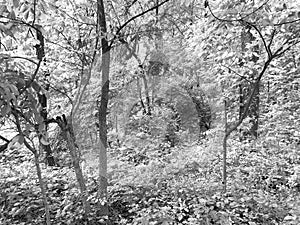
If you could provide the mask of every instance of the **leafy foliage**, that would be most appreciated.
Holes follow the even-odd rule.
[[[210,224],[235,225],[274,224],[295,225],[300,223],[300,165],[299,146],[300,142],[299,91],[299,26],[300,22],[299,3],[291,0],[253,1],[192,1],[188,0],[164,1],[104,1],[106,24],[99,27],[99,4],[91,0],[58,1],[49,0],[33,1],[14,0],[0,2],[0,140],[0,224],[83,224]],[[100,110],[103,93],[103,79],[98,75],[105,70],[100,50],[104,40],[109,44],[110,62],[110,87],[108,95],[107,124],[101,124]],[[107,165],[108,191],[107,199],[100,197],[99,182],[105,175],[98,173]],[[46,166],[43,145],[50,146],[56,163],[54,167]],[[108,164],[101,164],[99,146],[104,147],[104,138],[108,139]],[[100,129],[107,129],[107,136],[99,135]],[[224,166],[227,178],[225,194],[224,189]],[[42,97],[48,101],[48,106],[42,105]],[[77,175],[82,172],[84,176],[80,182]],[[251,135],[254,128],[257,135]]]

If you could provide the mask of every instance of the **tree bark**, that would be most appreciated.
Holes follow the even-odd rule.
[[[87,190],[86,186],[85,181],[82,170],[80,166],[80,157],[78,156],[76,147],[75,142],[75,138],[73,134],[69,131],[66,131],[66,137],[68,146],[72,160],[73,166],[77,180],[82,196],[82,201],[85,212],[86,217],[88,216],[90,209],[89,202],[88,204],[87,197]]]
[[[88,201],[87,200],[87,188],[85,182],[85,181],[82,170],[80,166],[80,157],[76,144],[76,140],[73,129],[72,124],[72,122],[71,117],[68,121],[64,115],[63,114],[62,118],[56,119],[59,121],[57,121],[62,130],[64,136],[67,142],[68,147],[72,161],[72,163],[75,173],[77,181],[79,185],[79,188],[82,195],[81,198],[85,213],[86,220],[90,210],[90,206]]]
[[[35,164],[37,172],[39,183],[39,184],[41,191],[43,199],[44,206],[45,210],[45,217],[46,225],[51,225],[50,214],[49,203],[48,205],[46,190],[45,186],[45,182],[43,181],[42,174],[39,161],[39,157],[37,151],[34,150],[34,154]]]
[[[54,158],[52,154],[51,146],[49,145],[45,145],[40,141],[41,135],[39,139],[40,143],[40,144],[43,150],[46,154],[46,164],[49,166],[56,166]],[[39,103],[41,104],[42,108],[40,112],[40,114],[45,122],[48,118],[46,117],[48,116],[47,109],[47,99],[45,94],[38,94]],[[46,128],[45,128],[47,132],[47,130],[48,126],[49,125],[45,124]],[[47,88],[46,89],[47,91]]]
[[[224,121],[225,129],[223,141],[223,164],[222,177],[223,193],[226,193],[227,189],[227,141],[229,136],[227,131],[228,129],[227,112],[227,101],[225,98],[224,103]]]
[[[106,22],[104,5],[103,0],[97,0],[97,19],[98,33],[101,37],[101,47],[102,57],[101,55],[102,63],[102,72],[101,76],[102,80],[102,84],[100,104],[98,105],[99,135],[100,139],[99,160],[99,196],[106,201],[107,199],[107,138],[107,110],[108,104],[109,84],[110,62],[110,47],[108,42],[105,37],[107,33],[107,29]],[[105,204],[102,211],[103,215],[107,215],[108,211],[107,204]]]

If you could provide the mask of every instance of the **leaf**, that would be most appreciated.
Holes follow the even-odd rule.
[[[19,135],[18,143],[21,145],[23,145],[24,141],[24,136],[23,135]]]
[[[39,129],[38,127],[39,132],[43,132],[45,129],[45,125],[46,124],[42,123],[40,124],[39,125]]]
[[[40,140],[41,144],[44,145],[49,145],[50,144],[48,140],[46,140],[46,139],[43,135]]]
[[[7,104],[6,104],[1,108],[0,113],[2,117],[3,115],[3,117],[9,114],[11,110],[11,107]]]
[[[14,137],[9,143],[7,147],[9,149],[10,149],[14,148],[17,143],[19,143],[19,140],[21,135],[18,135]]]
[[[34,112],[35,116],[35,119],[38,124],[43,123],[44,119],[43,118],[40,114],[40,113],[35,110]]]
[[[26,22],[27,18],[28,19],[30,11],[30,9],[28,9],[24,14],[24,16],[23,16]]]
[[[9,36],[10,36],[15,40],[16,40],[12,31],[11,30],[11,29],[13,25],[13,23],[9,23],[4,25],[2,24],[0,24],[0,29],[1,31]]]
[[[18,96],[19,94],[19,92],[16,86],[11,84],[7,87],[9,87],[12,92],[13,92],[15,96]]]
[[[48,133],[44,131],[43,133],[42,131],[42,135],[40,139],[40,143],[43,145],[49,145],[50,144],[48,136]]]
[[[13,0],[13,7],[18,8],[20,4],[20,1],[18,0]]]
[[[9,14],[9,12],[6,6],[7,5],[0,5],[0,15],[5,16]]]
[[[14,99],[14,97],[11,92],[9,88],[9,85],[5,83],[0,83],[0,87],[5,91],[2,93],[4,95],[4,99],[7,103],[8,102],[13,99]]]
[[[13,9],[10,13],[9,17],[12,19],[15,19],[16,17],[14,10]]]
[[[25,131],[29,133],[31,130],[31,126],[28,124],[26,124],[25,127]]]
[[[31,84],[32,88],[38,93],[40,92],[41,88],[41,86],[35,81],[34,80]]]
[[[262,20],[262,25],[265,26],[272,25],[272,23],[270,19],[267,18]]]
[[[20,78],[19,78],[17,82],[16,87],[19,89],[21,89],[25,87],[25,83],[24,79]]]
[[[91,23],[91,22],[90,18],[87,17],[83,15],[79,15],[80,19],[85,23]]]

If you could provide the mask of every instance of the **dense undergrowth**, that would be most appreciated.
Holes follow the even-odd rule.
[[[108,204],[109,208],[109,219],[102,217],[98,207],[104,202],[97,198],[97,169],[86,165],[84,169],[87,179],[91,209],[89,217],[85,219],[73,171],[67,164],[55,168],[43,167],[43,175],[47,185],[47,191],[50,207],[52,224],[201,224],[205,225],[212,224],[260,225],[273,224],[284,224],[288,225],[300,223],[300,157],[297,153],[297,147],[290,145],[280,145],[274,146],[268,143],[258,141],[254,144],[243,145],[232,142],[229,160],[229,188],[226,194],[221,193],[220,173],[221,169],[220,153],[215,141],[200,145],[193,144],[172,148],[166,146],[162,152],[162,146],[147,151],[139,149],[117,148],[109,153],[114,156],[109,161],[109,172],[110,180]],[[44,209],[39,188],[32,156],[27,150],[21,149],[4,151],[0,159],[1,170],[0,191],[1,224],[44,224]],[[86,164],[92,165],[92,162]]]

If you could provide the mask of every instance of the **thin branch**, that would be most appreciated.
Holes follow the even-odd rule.
[[[116,38],[123,28],[124,28],[130,23],[136,19],[152,11],[166,3],[170,1],[171,0],[166,0],[162,2],[138,14],[132,17],[119,27],[117,31],[116,32],[115,37],[111,42],[110,47],[111,47],[113,43],[116,39]]]
[[[272,31],[269,43],[267,47],[268,47],[270,54],[272,51],[271,50],[271,46],[273,42],[276,32],[276,29],[272,29],[274,30]]]
[[[250,84],[253,83],[245,77],[246,76],[241,75],[234,70],[229,67],[225,65],[220,65],[228,69],[238,76],[245,80]]]
[[[121,26],[121,23],[117,13],[114,6],[113,7],[113,2],[112,1],[108,2],[110,3],[110,7],[111,6],[116,18],[118,22],[119,26]]]
[[[2,43],[2,40],[0,43],[0,49],[2,45],[3,46],[6,52],[7,51],[8,51],[7,47]]]
[[[242,18],[231,19],[227,19],[221,18],[215,15],[212,10],[211,8],[208,0],[205,0],[207,4],[209,10],[213,17],[218,20],[224,22],[238,22],[245,19],[246,18],[250,16],[258,11],[265,5],[270,1],[268,0],[261,5],[256,9],[254,10],[250,13],[246,14],[247,15],[240,17]]]
[[[62,91],[55,87],[51,84],[49,82],[50,88],[51,88],[55,91],[67,97],[71,104],[73,104],[73,102],[71,98],[67,93]]]
[[[50,43],[58,46],[61,47],[61,48],[73,53],[76,54],[79,59],[80,59],[81,55],[79,51],[73,49],[75,48],[71,45],[69,45],[73,48],[68,48],[64,46],[60,45],[62,44],[56,43],[47,38],[45,38],[46,41]],[[87,56],[87,55],[85,56],[89,58],[91,58]]]
[[[283,49],[283,46],[276,50],[274,54],[271,55],[265,63],[263,68],[255,82],[254,85],[253,89],[247,102],[244,108],[244,110],[241,117],[237,123],[228,129],[227,133],[225,135],[228,137],[232,132],[238,128],[238,127],[243,121],[247,116],[248,113],[250,109],[250,106],[257,90],[258,90],[259,84],[260,81],[265,72],[270,64],[272,60],[280,56],[290,49],[291,47],[297,45],[299,42],[300,44],[300,40],[287,47],[289,48]],[[283,44],[286,44],[290,41],[288,40]]]
[[[133,1],[128,7],[128,9],[134,5],[137,1],[138,0],[133,0]]]
[[[75,98],[75,100],[71,111],[72,119],[73,119],[75,114],[78,110],[79,106],[81,102],[86,89],[88,84],[89,84],[93,68],[93,64],[89,67],[88,72],[86,76],[88,77],[84,78],[83,79],[84,73],[84,71],[82,71],[81,81],[79,89]],[[101,65],[99,73],[102,69],[102,65]]]
[[[79,23],[83,25],[87,25],[96,26],[96,24],[83,22],[72,16],[65,11],[61,9],[57,6],[55,4],[48,2],[47,3],[57,10],[64,14],[70,18],[78,23]]]
[[[78,109],[84,93],[90,80],[93,68],[96,59],[98,44],[99,46],[99,35],[97,35],[96,38],[95,46],[94,47],[92,59],[88,73],[85,83],[83,83],[84,79],[83,78],[83,73],[82,75],[80,84],[79,89],[75,98],[75,103],[73,104],[72,105],[71,113],[72,121],[74,121],[74,116]],[[101,72],[102,68],[102,64],[101,64],[99,73]],[[98,25],[97,28],[97,33],[99,32],[98,29]],[[82,90],[81,88],[82,85]]]
[[[282,48],[284,47],[279,48],[274,54],[275,57],[281,56],[282,55],[289,50],[294,46],[300,43],[300,39],[299,41],[297,41],[293,43],[291,43],[291,45],[284,49]]]
[[[15,19],[17,18],[13,19],[11,18],[6,16],[0,15],[0,18],[3,18],[11,20],[13,22],[18,24],[27,26],[37,31],[39,31],[38,28],[29,23],[26,22],[19,19]]]
[[[176,22],[171,19],[172,18],[164,17],[171,22],[181,34],[183,37],[184,35],[183,31],[181,31],[179,27],[176,23]]]
[[[270,63],[274,58],[274,56],[270,58],[268,58],[268,59],[265,63],[263,68],[255,82],[254,85],[253,89],[244,108],[244,110],[241,117],[237,123],[230,127],[228,127],[228,129],[225,135],[227,137],[235,130],[239,127],[239,126],[244,120],[247,116],[250,109],[250,106],[255,95],[258,89],[259,85],[261,79],[268,67]]]
[[[8,59],[15,59],[13,58],[17,59],[21,59],[26,60],[36,65],[38,65],[38,63],[33,60],[32,59],[20,56],[7,56],[9,57],[4,57],[1,59],[5,59],[3,60]]]
[[[31,120],[30,122],[30,119],[25,116],[22,112],[14,108],[12,108],[12,113],[16,113],[14,114],[18,115],[22,118],[28,123],[32,126],[34,126],[34,124]]]
[[[297,20],[288,21],[280,23],[274,24],[272,25],[277,26],[281,26],[287,24],[295,23],[296,22],[300,22],[300,19],[295,19]]]
[[[230,23],[234,22],[238,22],[241,20],[239,19],[227,19],[221,18],[215,15],[212,10],[211,8],[208,0],[205,0],[210,13],[211,13],[212,16],[217,20],[222,22],[226,22]]]
[[[265,2],[256,9],[252,11],[252,12],[247,14],[240,19],[245,19],[245,18],[250,16],[257,12],[261,9],[262,9],[262,7],[266,5],[270,0],[266,0]]]
[[[0,134],[0,139],[8,143],[10,142],[10,141],[1,135]]]
[[[34,0],[33,7],[34,5],[33,10],[33,17],[32,26],[34,26],[36,18],[36,8],[37,0]]]
[[[218,17],[213,13],[211,8],[207,0],[207,5],[209,9],[210,12],[214,18],[222,22],[232,23],[233,22],[240,22],[241,24],[245,24],[249,26],[254,28],[259,35],[262,41],[268,55],[269,58],[272,54],[266,43],[265,39],[260,31],[257,26],[254,25],[254,24],[242,19],[237,19],[231,20],[225,19]]]
[[[21,128],[20,121],[18,116],[13,110],[12,113],[15,118],[15,121],[17,129],[20,135],[22,135],[24,138],[24,143],[27,148],[34,153],[36,153],[36,150],[26,141],[25,136]]]
[[[37,66],[33,75],[26,86],[20,91],[20,95],[28,88],[29,88],[35,79],[37,75],[40,68],[40,67],[42,60],[39,60],[38,64],[37,62]]]
[[[245,23],[251,27],[253,27],[259,35],[263,43],[265,49],[268,55],[268,57],[271,57],[272,53],[271,53],[270,49],[269,49],[264,37],[263,36],[261,32],[258,28],[258,27],[251,23],[247,21],[243,20],[240,21],[243,23]]]

